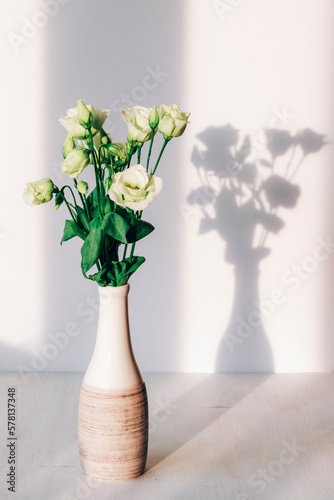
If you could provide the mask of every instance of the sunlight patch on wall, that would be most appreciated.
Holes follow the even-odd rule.
[[[44,217],[42,208],[27,208],[22,197],[25,182],[47,176],[43,163],[43,129],[45,125],[43,119],[43,36],[42,24],[49,17],[41,12],[40,3],[36,1],[28,3],[21,1],[8,5],[1,21],[4,33],[7,33],[7,40],[2,44],[1,53],[3,65],[6,69],[2,79],[2,106],[1,135],[4,139],[1,157],[1,183],[4,188],[0,200],[2,217],[0,231],[1,235],[0,248],[2,265],[0,294],[1,310],[1,321],[0,342],[5,345],[28,350],[37,344],[42,335],[45,318],[45,290],[47,286],[47,266],[53,263],[48,263],[43,236]],[[33,325],[29,332],[26,325]]]

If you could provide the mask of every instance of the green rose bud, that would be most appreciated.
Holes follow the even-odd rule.
[[[126,152],[126,147],[125,149],[119,145],[121,143],[110,143],[107,148],[111,155],[115,157],[125,158],[125,160],[127,155]]]
[[[68,134],[65,141],[63,148],[63,158],[65,159],[68,155],[76,146],[75,142],[73,138],[70,134]]]
[[[151,129],[155,129],[159,123],[159,116],[156,105],[154,105],[151,112],[149,116],[149,125]]]
[[[93,121],[93,115],[83,102],[82,100],[78,100],[77,103],[77,119],[79,123],[82,127],[86,129],[90,129],[92,127]]]
[[[51,201],[52,197],[53,197],[53,193],[58,191],[51,179],[46,178],[28,183],[23,194],[24,201],[30,206],[42,204]]]
[[[128,160],[127,146],[127,142],[121,142],[117,143],[114,143],[108,144],[107,148],[109,152],[112,156],[114,166],[122,166],[126,164]]]
[[[77,179],[84,169],[90,162],[89,157],[89,153],[85,150],[78,148],[76,148],[71,151],[66,158],[61,162],[62,168],[63,173],[68,175],[72,178]]]
[[[178,106],[172,104],[171,106],[161,105],[160,110],[160,121],[158,127],[159,132],[163,134],[164,138],[169,140],[173,137],[178,137],[183,134],[188,122],[188,118],[190,115],[190,113],[185,113],[179,110]]]
[[[84,194],[86,194],[88,191],[88,183],[84,181],[80,181],[77,185],[77,189],[79,193]]]

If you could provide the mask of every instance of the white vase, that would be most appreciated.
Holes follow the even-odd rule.
[[[116,480],[125,480],[134,478],[142,474],[145,469],[148,441],[148,409],[146,389],[132,350],[128,316],[128,302],[129,284],[119,287],[99,287],[100,304],[97,337],[93,355],[82,384],[79,405],[78,428],[79,448],[82,468],[87,475],[103,479]]]

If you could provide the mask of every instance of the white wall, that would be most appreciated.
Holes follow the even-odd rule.
[[[108,127],[114,139],[123,140],[127,130],[118,113],[130,104],[177,103],[181,109],[192,112],[190,124],[184,136],[169,145],[160,168],[164,190],[145,215],[157,227],[154,233],[136,247],[148,260],[131,280],[130,317],[135,353],[142,371],[270,371],[284,372],[333,370],[333,315],[332,310],[333,248],[320,250],[319,243],[333,236],[333,148],[332,89],[333,5],[331,0],[315,0],[187,1],[90,2],[75,0],[49,2],[49,15],[42,16],[43,1],[10,3],[2,20],[2,67],[7,69],[2,80],[1,218],[0,223],[1,287],[0,369],[86,370],[94,344],[97,322],[95,285],[81,277],[79,242],[72,241],[59,247],[65,211],[54,212],[53,204],[28,209],[21,196],[26,181],[49,176],[60,184],[61,147],[66,134],[56,119],[79,98],[98,107],[109,107],[114,111]],[[304,150],[319,150],[305,155],[292,182],[301,192],[293,208],[279,208],[276,214],[285,224],[277,234],[269,233],[264,245],[259,245],[264,217],[272,230],[275,220],[264,214],[268,207],[254,209],[254,197],[236,197],[229,183],[222,187],[223,172],[232,168],[231,159],[246,135],[251,136],[252,154],[246,160],[257,175],[256,193],[263,180],[273,178],[272,170],[258,163],[265,158],[270,163],[275,141],[264,144],[262,129],[285,129],[289,140],[304,130]],[[51,335],[73,328],[81,331],[76,337],[62,336],[68,340],[66,348],[55,347]],[[292,144],[275,162],[275,173],[283,177],[293,150]],[[286,205],[288,194],[280,189],[276,178],[272,181],[277,197]],[[256,313],[255,299],[266,305],[265,316]],[[298,145],[292,160],[292,170],[303,155]],[[156,82],[146,76],[159,67],[161,72]],[[241,182],[246,196],[245,179],[238,174],[233,182]],[[45,25],[29,29],[27,21]],[[322,145],[322,135],[328,144]]]

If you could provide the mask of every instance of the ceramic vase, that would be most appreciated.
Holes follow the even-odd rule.
[[[134,356],[131,342],[128,313],[128,304],[129,284],[118,287],[99,287],[99,296],[100,300],[97,336],[93,355],[83,380],[80,395],[78,421],[78,429],[79,449],[82,468],[87,475],[106,480],[128,480],[140,476],[145,470],[148,442],[148,408],[146,387]]]

